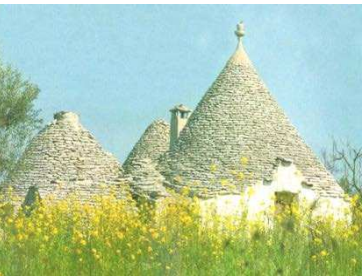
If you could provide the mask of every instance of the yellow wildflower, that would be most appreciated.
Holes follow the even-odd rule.
[[[239,172],[237,175],[237,179],[240,181],[244,179],[245,176],[244,175],[242,172]]]
[[[155,232],[154,231],[151,235],[153,239],[157,239],[159,237],[159,233]]]
[[[99,232],[96,230],[95,230],[91,232],[91,236],[95,238],[97,238],[99,236]]]
[[[248,164],[248,158],[246,157],[242,157],[240,160],[241,165],[245,166],[246,165]]]
[[[183,196],[188,196],[190,193],[190,188],[187,186],[186,186],[182,188],[181,193]]]
[[[52,234],[55,235],[59,234],[58,233],[58,229],[57,228],[53,228],[52,230]]]
[[[322,240],[319,238],[315,238],[314,240],[315,244],[322,244]]]
[[[249,187],[248,192],[248,196],[250,197],[254,195],[255,194],[255,190],[254,187]]]
[[[175,182],[180,183],[182,182],[182,177],[178,175],[178,177],[177,175],[174,179]]]
[[[322,250],[320,253],[321,256],[324,257],[328,255],[328,252],[326,250]]]
[[[15,226],[17,229],[21,229],[23,226],[23,221],[21,220],[17,220],[15,224]]]
[[[124,237],[124,233],[122,232],[117,232],[117,235],[118,239],[122,240]]]
[[[210,167],[210,171],[213,173],[215,173],[217,169],[217,165],[216,164],[212,164]]]
[[[19,233],[17,236],[17,240],[20,241],[22,241],[24,238],[23,234]]]
[[[230,182],[226,179],[222,179],[220,182],[222,186],[227,186],[229,183]]]

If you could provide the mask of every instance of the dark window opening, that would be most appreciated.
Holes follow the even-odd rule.
[[[284,191],[282,192],[275,192],[275,197],[276,195],[275,201],[276,209],[276,213],[281,213],[286,212],[292,214],[293,209],[292,208],[293,205],[297,204],[298,199],[298,195],[295,193],[293,193]]]

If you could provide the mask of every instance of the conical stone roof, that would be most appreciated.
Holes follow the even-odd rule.
[[[125,197],[129,189],[127,181],[123,176],[123,171],[117,159],[110,154],[104,151],[100,145],[92,135],[79,123],[79,119],[76,114],[69,112],[61,112],[54,115],[54,121],[43,129],[33,140],[25,152],[23,157],[20,163],[18,172],[8,183],[13,187],[15,195],[20,197],[20,199],[24,199],[30,188],[36,187],[42,199],[50,194],[56,199],[60,199],[65,197],[70,194],[76,193],[80,201],[89,201],[96,195],[103,195],[111,186],[119,197]]]
[[[143,198],[147,200],[155,201],[161,198],[167,197],[169,195],[164,186],[165,182],[165,178],[157,171],[156,166],[152,160],[146,158],[144,159],[134,160],[131,164],[129,173],[132,177],[132,181],[130,182],[132,193],[134,198],[138,199]]]
[[[156,164],[157,164],[159,157],[163,154],[169,149],[170,141],[170,126],[166,121],[162,120],[157,120],[150,124],[132,150],[123,165],[124,170],[128,173],[130,171],[132,163],[144,159],[149,159]]]
[[[285,114],[271,95],[256,71],[248,57],[241,42],[241,38],[244,34],[242,25],[238,25],[238,30],[235,32],[239,39],[238,47],[220,74],[201,100],[163,164],[163,171],[176,188],[191,184],[190,189],[198,195],[211,195],[232,192],[229,186],[223,185],[223,180],[235,182],[235,172],[239,172],[237,176],[242,176],[242,184],[253,184],[271,178],[278,159],[292,160],[307,182],[318,195],[330,197],[338,197],[342,195],[342,190],[331,175],[320,162],[316,156],[302,139]]]

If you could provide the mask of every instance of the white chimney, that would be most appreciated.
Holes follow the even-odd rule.
[[[181,104],[176,106],[172,109],[170,110],[171,114],[171,120],[170,129],[171,127],[170,134],[170,148],[174,145],[178,138],[180,133],[185,126],[191,113],[191,110],[185,106]]]

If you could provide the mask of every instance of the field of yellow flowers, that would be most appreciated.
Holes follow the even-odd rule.
[[[0,211],[0,271],[2,275],[358,275],[362,274],[362,210],[355,205],[353,221],[349,224],[325,221],[299,220],[297,216],[287,212],[276,217],[273,229],[257,222],[247,222],[243,217],[235,218],[220,218],[212,215],[208,220],[208,224],[201,220],[198,200],[180,196],[164,202],[161,210],[157,213],[150,203],[134,206],[125,201],[117,200],[110,195],[95,199],[96,205],[80,204],[73,198],[51,204],[39,203],[32,207],[32,211],[26,210],[15,211],[7,204],[2,204]]]

